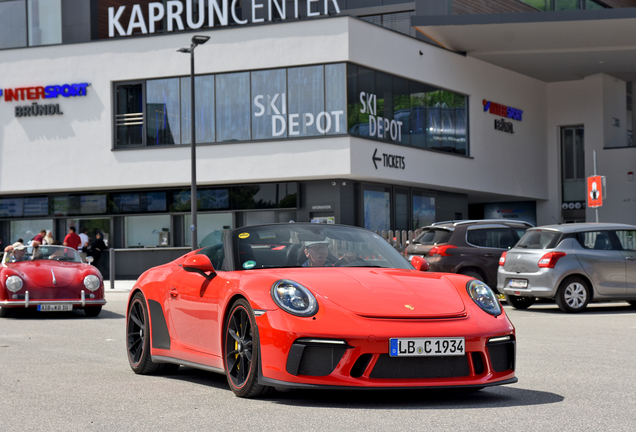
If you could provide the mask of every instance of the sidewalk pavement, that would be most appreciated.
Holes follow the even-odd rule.
[[[114,290],[111,286],[111,280],[104,280],[104,286],[105,292],[125,292],[123,291],[130,292],[133,287],[136,281],[137,280],[114,280]]]

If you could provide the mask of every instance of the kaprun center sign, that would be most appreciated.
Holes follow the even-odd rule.
[[[285,0],[188,0],[184,3],[178,0],[170,0],[166,2],[152,2],[147,5],[147,9],[143,10],[141,5],[137,4],[133,5],[131,10],[126,11],[126,6],[108,7],[108,23],[109,37],[122,36],[129,36],[134,33],[149,34],[155,33],[157,27],[165,20],[167,31],[208,28],[218,26],[227,26],[231,23],[242,25],[250,23],[261,23],[278,19],[312,17],[329,14],[329,5],[332,4],[335,12],[340,14],[340,8],[337,0],[295,0],[290,4]],[[207,11],[207,13],[194,13],[194,4],[198,5],[198,11]],[[129,19],[127,23],[121,21],[123,16],[129,14]]]

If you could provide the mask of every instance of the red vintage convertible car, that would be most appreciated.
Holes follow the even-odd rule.
[[[422,257],[414,257],[411,264],[376,233],[359,228],[321,224],[291,223],[240,228],[220,236],[217,243],[189,253],[174,261],[147,271],[139,278],[130,294],[127,310],[127,354],[131,368],[137,374],[174,373],[180,364],[226,374],[231,390],[239,397],[256,397],[270,388],[476,388],[515,382],[515,330],[494,294],[484,283],[463,275],[424,272],[429,267]]]
[[[78,253],[75,249],[63,246],[47,245],[37,247],[14,245],[14,249],[5,254],[0,271],[0,317],[6,317],[14,310],[30,308],[40,311],[69,311],[82,308],[87,316],[97,316],[105,303],[103,280],[99,271],[94,266],[82,262]]]

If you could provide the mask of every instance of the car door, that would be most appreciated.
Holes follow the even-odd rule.
[[[462,251],[468,258],[473,262],[480,268],[484,270],[486,275],[486,283],[492,286],[496,285],[496,277],[499,263],[499,259],[503,252],[513,246],[516,242],[510,228],[504,225],[496,224],[491,225],[487,225],[468,227],[466,234],[466,242],[473,247]]]
[[[226,282],[222,276],[222,272],[210,280],[198,274],[181,269],[173,274],[169,282],[168,292],[170,307],[170,319],[179,341],[185,348],[217,356],[221,355],[220,351],[221,347],[219,325],[219,294]]]
[[[622,254],[625,260],[626,274],[626,290],[628,296],[636,297],[636,230],[617,230],[616,233],[617,238],[622,248]]]
[[[583,268],[595,285],[598,294],[605,296],[623,297],[626,291],[625,274],[625,258],[621,250],[617,250],[612,239],[615,235],[612,231],[590,231],[577,234],[579,243],[583,247],[576,251],[577,257]]]

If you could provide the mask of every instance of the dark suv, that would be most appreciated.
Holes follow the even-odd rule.
[[[528,223],[519,221],[489,220],[472,220],[468,221],[455,221],[441,222],[422,228],[422,233],[414,239],[407,249],[406,253],[409,259],[413,256],[422,256],[430,263],[430,271],[441,272],[448,272],[464,274],[482,281],[489,285],[492,289],[496,289],[498,264],[501,254],[515,245],[529,227],[533,226]]]

